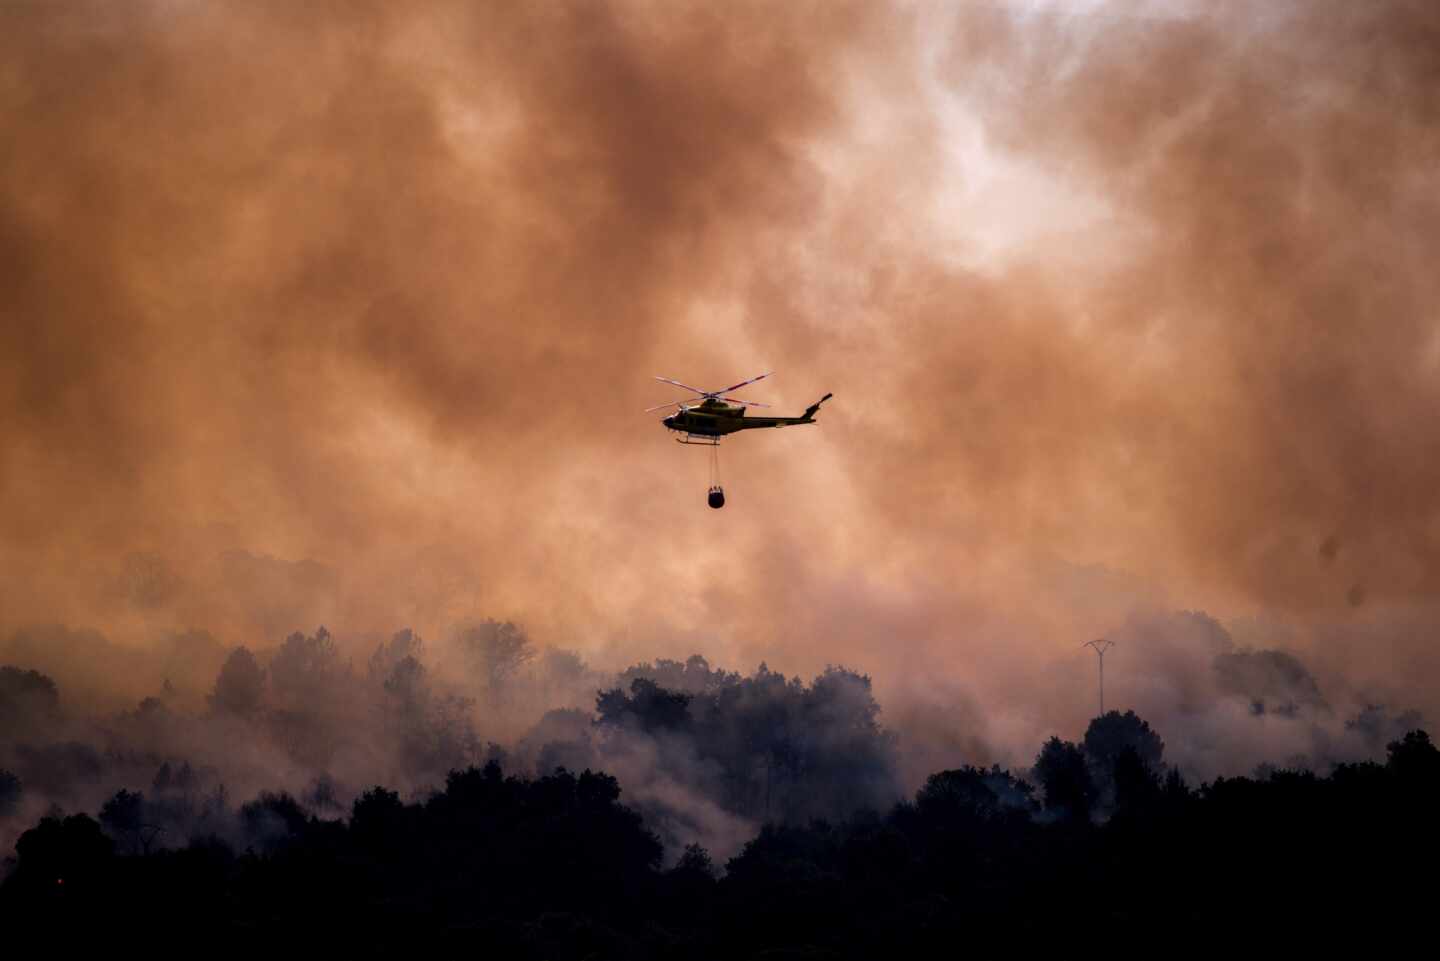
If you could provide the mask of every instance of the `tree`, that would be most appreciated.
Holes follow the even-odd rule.
[[[0,670],[0,725],[18,725],[24,720],[49,720],[59,713],[59,693],[55,682],[46,675],[34,670],[25,670],[11,666],[2,666]]]
[[[705,879],[713,879],[715,875],[713,862],[707,850],[702,846],[696,843],[687,844],[682,855],[670,873],[674,876],[684,876],[688,875]]]
[[[1115,710],[1092,720],[1086,731],[1083,743],[1085,754],[1100,773],[1107,777],[1111,775],[1115,762],[1127,748],[1133,749],[1141,762],[1149,769],[1157,772],[1161,769],[1164,747],[1163,741],[1150,725],[1132,711],[1126,711],[1123,715]]]
[[[1126,745],[1112,765],[1116,807],[1124,812],[1150,808],[1161,796],[1161,781],[1158,773],[1144,762],[1134,747]]]
[[[1403,781],[1417,788],[1427,788],[1433,790],[1440,786],[1440,751],[1435,747],[1426,731],[1416,730],[1406,733],[1403,738],[1388,745],[1387,769]]]
[[[974,817],[987,818],[1008,809],[1028,811],[1034,806],[1031,786],[996,765],[989,770],[968,766],[954,770],[946,770],[930,775],[916,795],[916,808],[923,816],[941,818]]]
[[[173,774],[171,766],[168,761],[163,761],[152,780],[152,790],[157,793],[163,793],[169,790],[171,786],[173,778]]]
[[[270,682],[276,693],[292,705],[309,704],[318,696],[328,693],[332,684],[341,672],[339,653],[331,633],[322,624],[313,636],[297,631],[288,636],[269,665]]]
[[[687,844],[677,863],[666,874],[665,893],[679,911],[693,911],[698,907],[709,902],[717,885],[715,866],[707,850],[698,843]]]
[[[14,879],[22,886],[44,890],[62,887],[70,890],[87,888],[100,877],[111,862],[114,846],[96,821],[84,814],[63,817],[45,817],[34,827],[20,835],[15,844],[17,859]]]
[[[379,644],[369,660],[368,673],[372,681],[385,682],[392,674],[395,668],[404,660],[411,659],[418,663],[423,662],[425,646],[422,637],[407,628],[393,634],[390,640]]]
[[[1175,807],[1188,803],[1193,796],[1178,768],[1172,766],[1164,778],[1162,789],[1162,797],[1170,806]]]
[[[546,650],[542,660],[542,666],[545,677],[554,686],[573,684],[581,680],[587,672],[587,665],[577,652],[564,649],[553,648]]]
[[[598,695],[597,709],[600,724],[631,727],[648,732],[680,729],[689,723],[688,706],[692,697],[688,694],[666,690],[652,681],[638,677],[631,682],[629,696],[618,688]]]
[[[1095,797],[1095,791],[1085,753],[1075,744],[1053,737],[1046,742],[1036,759],[1034,771],[1044,790],[1046,810],[1079,819],[1088,819]]]
[[[458,644],[492,698],[498,696],[507,683],[521,668],[535,657],[535,652],[523,628],[509,621],[501,622],[488,619],[461,629],[458,636]]]
[[[426,691],[426,669],[413,657],[407,656],[392,667],[382,686],[387,694],[397,701],[406,712],[415,712],[421,710],[424,704]]]
[[[104,804],[99,815],[100,824],[131,853],[148,854],[154,841],[163,829],[150,815],[150,811],[142,793],[121,789]]]
[[[252,653],[246,647],[238,647],[229,656],[222,667],[209,700],[213,710],[243,717],[251,716],[259,709],[264,695],[265,674]]]
[[[606,675],[591,670],[582,657],[575,651],[558,648],[548,648],[538,658],[539,663],[537,672],[541,687],[539,692],[546,703],[575,703],[578,699],[590,696],[599,687],[606,682]]]
[[[408,839],[406,835],[407,811],[397,792],[377,786],[358,797],[353,803],[350,827],[356,840],[362,847],[376,852],[391,853],[397,852]]]
[[[669,690],[682,692],[694,695],[715,693],[723,687],[740,683],[740,674],[711,668],[707,660],[696,653],[683,662],[663,658],[635,665],[625,670],[618,678],[623,688],[636,678],[646,678]]]
[[[240,806],[240,821],[248,838],[267,850],[275,850],[300,835],[307,824],[308,816],[296,800],[288,793],[264,791],[255,799]]]
[[[1098,801],[1107,808],[1120,805],[1120,779],[1125,779],[1125,803],[1138,804],[1151,802],[1158,793],[1164,746],[1160,737],[1147,723],[1132,711],[1111,711],[1091,721],[1084,738],[1084,752],[1090,765],[1092,781],[1098,790]]]
[[[829,667],[809,684],[770,670],[763,664],[749,678],[710,669],[704,658],[694,657],[685,662],[667,661],[639,665],[620,675],[630,686],[601,692],[596,703],[601,727],[652,736],[656,764],[665,774],[714,799],[727,811],[747,817],[803,821],[813,817],[842,818],[863,807],[885,808],[900,798],[894,736],[879,723],[879,709],[868,677],[840,667]],[[628,736],[601,740],[601,754],[630,742]],[[687,687],[678,690],[654,681],[649,675],[667,676]]]

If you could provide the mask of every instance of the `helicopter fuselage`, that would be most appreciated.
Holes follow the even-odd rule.
[[[806,410],[804,414],[796,417],[746,416],[745,408],[710,399],[692,407],[681,406],[677,412],[663,419],[662,424],[668,429],[696,437],[717,438],[743,430],[815,423],[814,416],[820,405],[832,395],[828,394]]]

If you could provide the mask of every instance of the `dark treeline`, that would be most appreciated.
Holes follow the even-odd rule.
[[[1131,712],[1095,718],[1079,744],[1052,738],[1036,754],[1033,783],[997,766],[935,772],[912,799],[835,818],[805,816],[790,803],[722,866],[695,844],[667,868],[660,839],[607,773],[560,769],[542,776],[507,775],[500,760],[452,771],[441,788],[413,801],[377,785],[331,817],[285,793],[265,793],[229,812],[223,797],[191,820],[193,834],[182,843],[160,843],[165,806],[184,794],[185,771],[166,770],[150,794],[121,790],[91,815],[52,813],[18,837],[15,862],[0,890],[0,925],[63,932],[81,918],[89,930],[135,930],[138,918],[172,932],[193,925],[224,936],[225,948],[313,942],[335,952],[388,953],[432,947],[518,958],[892,958],[946,944],[983,957],[1081,945],[1101,931],[1105,948],[1186,953],[1200,943],[1251,946],[1256,933],[1289,943],[1322,939],[1348,929],[1395,932],[1425,909],[1430,889],[1420,880],[1439,852],[1440,753],[1422,730],[1389,744],[1386,761],[1338,764],[1328,776],[1285,770],[1191,786],[1164,764],[1162,737]],[[694,725],[720,702],[702,698],[744,688],[734,676],[684,692],[661,687],[647,669],[598,699],[602,723],[668,730]],[[240,832],[229,841],[206,828],[232,817]],[[799,711],[816,689],[762,677],[799,692]],[[827,768],[816,783],[846,775]]]
[[[472,621],[432,646],[410,630],[346,645],[324,630],[292,634],[272,649],[221,649],[200,632],[184,636],[164,656],[180,680],[115,713],[79,711],[65,684],[32,667],[0,666],[0,823],[9,857],[0,884],[0,925],[119,931],[197,926],[225,934],[227,947],[309,942],[330,952],[393,953],[425,945],[521,958],[901,957],[938,943],[987,957],[1050,945],[1078,952],[1087,933],[1140,949],[1264,930],[1299,939],[1358,924],[1392,930],[1421,909],[1426,886],[1406,881],[1440,854],[1433,812],[1440,795],[1440,757],[1416,715],[1372,707],[1345,724],[1386,747],[1383,760],[1278,759],[1245,777],[1186,778],[1157,728],[1130,710],[1095,717],[1079,740],[1036,743],[1022,765],[941,769],[908,793],[899,774],[903,733],[885,728],[867,676],[833,666],[807,683],[760,667],[748,676],[712,667],[703,657],[649,662],[607,675],[566,650],[538,650],[513,623]],[[1307,672],[1273,652],[1220,652],[1213,668],[1256,723],[1297,724],[1320,709]],[[37,637],[103,652],[99,636],[57,632],[12,637],[10,651],[40,650]]]

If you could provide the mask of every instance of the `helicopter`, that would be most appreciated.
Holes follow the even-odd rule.
[[[748,429],[775,428],[812,423],[821,405],[834,394],[828,393],[806,409],[802,415],[789,417],[765,416],[746,417],[746,407],[767,408],[771,405],[725,396],[730,393],[770,376],[773,370],[716,391],[706,391],[669,378],[657,376],[653,379],[693,392],[689,402],[671,402],[646,409],[647,413],[671,407],[676,407],[676,412],[662,419],[661,423],[669,430],[684,435],[675,439],[680,443],[717,448],[723,436]],[[707,496],[708,506],[718,509],[724,506],[724,492],[719,482],[718,451],[712,451],[711,486]]]

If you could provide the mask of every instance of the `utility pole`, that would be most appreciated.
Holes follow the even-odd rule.
[[[1103,665],[1105,653],[1111,648],[1115,646],[1115,642],[1104,639],[1097,639],[1083,643],[1081,647],[1091,647],[1097,652],[1099,663],[1099,696],[1100,716],[1104,716],[1103,683]]]

